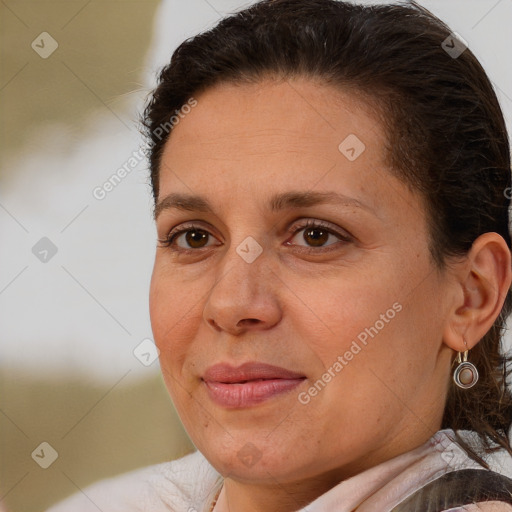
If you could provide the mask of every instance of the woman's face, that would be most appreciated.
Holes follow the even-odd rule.
[[[165,381],[180,416],[194,444],[224,476],[247,482],[292,482],[315,477],[329,485],[416,446],[428,439],[440,426],[452,352],[441,342],[451,282],[434,267],[429,253],[425,212],[419,197],[393,175],[386,164],[386,134],[369,109],[352,95],[306,79],[243,85],[221,84],[196,97],[197,103],[176,125],[162,155],[157,228],[159,240],[180,231],[169,247],[158,246],[150,290],[151,322]],[[270,364],[283,370],[254,366],[235,370],[246,363]]]

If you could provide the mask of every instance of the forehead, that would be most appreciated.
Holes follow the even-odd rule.
[[[257,83],[222,83],[205,91],[197,97],[197,106],[176,125],[166,145],[166,150],[172,150],[175,156],[179,153],[201,148],[201,152],[194,155],[200,157],[209,151],[223,152],[230,156],[241,155],[247,156],[247,152],[257,152],[264,147],[266,155],[292,148],[306,156],[323,146],[323,150],[330,149],[328,154],[313,154],[317,159],[326,156],[339,156],[339,144],[349,135],[355,135],[374,149],[380,149],[385,140],[384,134],[371,109],[369,104],[351,92],[307,78],[295,78],[287,80],[267,79]]]
[[[410,202],[405,186],[391,175],[386,163],[386,135],[370,105],[365,103],[359,95],[303,78],[290,80],[269,80],[254,84],[220,84],[195,97],[198,104],[177,123],[165,146],[161,162],[159,200],[173,191],[210,197],[211,203],[233,201],[239,197],[246,207],[255,202],[268,204],[268,196],[274,193],[295,190],[335,191],[365,203],[376,211],[380,203],[402,198]],[[238,197],[232,196],[235,189]]]

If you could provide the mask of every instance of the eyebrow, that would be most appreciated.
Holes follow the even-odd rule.
[[[269,209],[273,212],[278,212],[287,209],[310,207],[323,204],[330,204],[361,208],[373,212],[372,208],[358,200],[335,192],[297,191],[290,191],[283,193],[278,193],[271,197],[267,204]],[[154,209],[154,219],[156,220],[163,211],[171,209],[176,209],[186,211],[193,211],[209,213],[213,212],[213,208],[207,199],[201,196],[178,193],[170,193],[159,202]]]

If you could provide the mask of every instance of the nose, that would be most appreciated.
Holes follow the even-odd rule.
[[[277,293],[279,280],[269,264],[269,254],[264,250],[253,262],[248,262],[236,251],[236,247],[231,247],[224,257],[222,264],[219,264],[216,280],[209,293],[203,311],[203,316],[206,322],[217,332],[226,332],[233,335],[239,335],[249,330],[265,330],[274,326],[280,321],[282,313],[279,298]]]

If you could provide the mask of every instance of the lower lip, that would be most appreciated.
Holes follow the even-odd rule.
[[[263,402],[271,398],[296,388],[306,378],[298,379],[272,379],[256,381],[250,381],[243,383],[225,383],[209,381],[204,381],[210,397],[215,403],[226,408],[238,408],[249,407]]]

